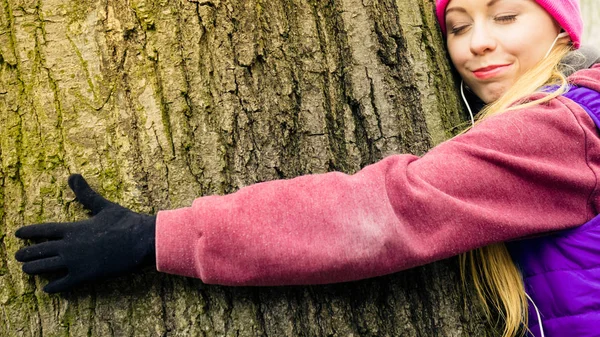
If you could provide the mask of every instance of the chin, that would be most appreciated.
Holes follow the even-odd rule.
[[[487,104],[493,103],[497,100],[502,97],[506,91],[505,88],[498,88],[496,89],[492,89],[484,90],[484,91],[480,93],[476,93],[481,100]]]
[[[483,95],[483,97],[480,97],[484,103],[489,104],[494,102],[500,98],[502,96],[500,95]]]

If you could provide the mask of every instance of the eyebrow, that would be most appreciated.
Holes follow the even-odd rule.
[[[466,9],[465,9],[461,7],[450,7],[452,8],[447,8],[445,13],[446,15],[451,12],[455,12],[453,11],[459,12],[466,13]],[[503,0],[490,0],[487,4],[487,5],[485,6],[490,7],[496,4],[498,2]]]

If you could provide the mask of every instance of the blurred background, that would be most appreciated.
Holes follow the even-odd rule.
[[[584,20],[584,25],[585,29],[584,31],[583,42],[588,44],[592,44],[599,48],[600,48],[600,1],[596,0],[581,0],[581,9],[583,14]]]

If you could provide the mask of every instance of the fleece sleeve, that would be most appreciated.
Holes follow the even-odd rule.
[[[157,222],[157,267],[159,271],[200,278],[205,282],[228,285],[279,285],[331,283],[371,277],[391,273],[455,255],[484,245],[539,233],[575,227],[589,220],[593,214],[590,199],[595,190],[596,178],[588,163],[589,138],[595,133],[593,122],[582,112],[574,113],[562,98],[535,109],[510,112],[486,120],[465,134],[444,142],[420,158],[412,155],[393,155],[350,175],[336,172],[261,183],[246,187],[231,195],[202,197],[195,200],[192,207],[159,212]]]

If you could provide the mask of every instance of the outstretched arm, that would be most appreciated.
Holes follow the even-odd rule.
[[[382,275],[434,261],[489,244],[535,234],[578,226],[595,215],[593,202],[597,184],[595,158],[599,158],[600,143],[593,123],[583,110],[575,113],[562,102],[553,99],[549,104],[525,111],[516,111],[486,120],[467,133],[441,144],[421,158],[410,155],[391,156],[352,175],[337,172],[255,184],[230,195],[201,197],[191,207],[159,212],[156,218],[136,213],[103,198],[93,191],[79,175],[72,176],[68,181],[79,201],[93,213],[90,219],[68,224],[54,223],[24,227],[16,233],[20,238],[48,240],[22,249],[15,256],[22,262],[24,271],[33,274],[62,270],[66,275],[44,287],[47,292],[59,292],[86,281],[127,272],[151,260],[156,246],[156,264],[159,271],[201,278],[204,282],[231,285],[278,285],[340,282]]]
[[[327,283],[361,279],[398,271],[455,255],[479,247],[516,238],[579,226],[595,215],[592,203],[597,180],[591,164],[600,147],[594,124],[582,109],[577,116],[561,102],[554,100],[548,104],[528,110],[510,112],[485,120],[467,133],[441,144],[422,157],[407,155],[391,156],[352,175],[337,172],[262,183],[246,187],[230,195],[198,198],[190,208],[159,212],[157,220],[157,268],[161,271],[201,278],[204,282],[231,285],[274,285]]]

